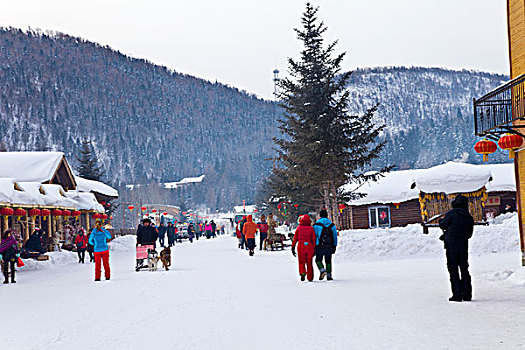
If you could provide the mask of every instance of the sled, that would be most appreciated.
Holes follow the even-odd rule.
[[[143,263],[148,260],[147,259],[148,255],[148,250],[150,249],[154,249],[154,245],[138,245],[136,248],[136,265],[135,269],[137,272],[141,269],[148,268],[148,265]]]

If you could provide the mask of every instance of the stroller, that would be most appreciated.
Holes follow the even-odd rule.
[[[150,249],[154,249],[154,245],[138,245],[136,248],[136,265],[135,269],[137,272],[141,269],[147,268],[149,267],[147,263],[148,255],[148,250]]]

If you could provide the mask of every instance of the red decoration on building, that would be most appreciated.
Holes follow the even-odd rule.
[[[391,203],[397,208],[395,209],[399,209],[399,206],[402,204],[400,203]]]
[[[47,209],[42,209],[41,211],[41,215],[45,217],[45,216],[49,216],[51,213],[51,211]]]
[[[146,211],[147,209],[147,208],[143,206],[144,207],[141,207],[142,212],[143,211]]]
[[[158,211],[156,209],[152,209],[151,211],[152,213],[156,213]]]
[[[483,161],[488,161],[488,155],[493,153],[497,150],[497,146],[495,142],[485,139],[484,140],[478,141],[474,146],[475,151],[478,153],[483,155]]]
[[[67,217],[69,217],[71,214],[72,213],[68,210],[63,210],[62,212],[62,216]]]
[[[516,150],[521,147],[523,143],[523,139],[521,136],[513,134],[507,134],[499,139],[498,143],[499,147],[505,150],[509,150],[509,157],[510,159],[514,159],[515,155],[515,150]]]
[[[93,219],[99,219],[101,218],[101,214],[97,213],[94,213],[92,216]]]
[[[77,210],[76,210],[72,212],[71,211],[71,216],[74,217],[79,217],[81,214],[81,212]]]
[[[14,216],[25,216],[27,214],[26,210],[25,210],[21,208],[17,208],[14,212]]]
[[[168,212],[163,212],[162,214],[165,216],[169,215],[168,214]]]
[[[62,215],[62,211],[58,209],[54,209],[54,211],[53,209],[51,213],[52,215],[53,216],[60,216]]]
[[[106,214],[102,214],[100,215],[101,219],[106,220],[108,217],[108,215]]]
[[[128,208],[130,211],[134,210],[135,206],[133,205],[129,205]]]
[[[9,216],[14,214],[14,210],[11,208],[4,208],[0,209],[0,214],[5,216]]]
[[[33,208],[29,210],[29,216],[35,217],[33,216],[38,216],[42,213],[41,212],[39,209]]]

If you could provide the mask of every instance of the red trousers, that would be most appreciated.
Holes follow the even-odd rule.
[[[106,279],[110,279],[110,275],[109,254],[109,250],[105,250],[107,251],[98,252],[94,252],[95,266],[95,279],[100,279],[101,277],[101,260],[104,266],[105,275]]]
[[[298,250],[297,252],[299,264],[299,271],[300,275],[306,274],[309,281],[312,281],[314,277],[313,261],[313,257],[315,253],[315,247],[310,244],[305,246],[303,242],[298,242]]]

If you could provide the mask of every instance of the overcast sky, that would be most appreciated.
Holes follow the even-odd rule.
[[[238,87],[266,98],[272,98],[272,70],[277,67],[285,75],[287,57],[297,57],[300,47],[293,31],[299,24],[305,1],[291,0],[91,0],[87,1],[63,0],[0,0],[0,26],[28,27],[59,31],[110,46],[134,57],[145,58],[178,71]],[[506,0],[318,0],[312,2],[321,6],[319,16],[328,26],[327,40],[339,39],[338,50],[347,52],[344,68],[402,65],[447,67],[457,69],[473,69],[509,74],[506,20]]]

